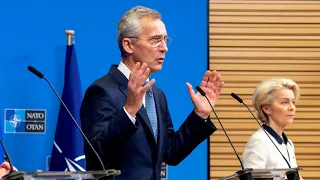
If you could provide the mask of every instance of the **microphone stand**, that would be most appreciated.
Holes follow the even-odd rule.
[[[253,168],[249,168],[245,169],[241,160],[230,139],[223,126],[221,122],[212,105],[207,97],[205,92],[198,86],[196,86],[196,88],[200,94],[206,98],[212,109],[219,123],[227,138],[235,153],[240,163],[242,169],[236,172],[240,180],[253,180],[252,173]]]

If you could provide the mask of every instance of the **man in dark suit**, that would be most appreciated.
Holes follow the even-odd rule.
[[[149,80],[150,74],[161,70],[165,55],[168,50],[167,46],[170,40],[167,34],[165,26],[161,19],[160,14],[156,11],[145,7],[137,6],[125,13],[118,25],[118,42],[121,53],[122,59],[119,65],[112,65],[107,75],[95,81],[86,91],[80,111],[82,127],[96,151],[99,153],[106,168],[121,170],[121,175],[115,179],[159,180],[162,161],[169,165],[177,165],[186,157],[202,142],[217,129],[210,120],[209,115],[212,110],[206,98],[194,92],[193,87],[187,82],[187,87],[192,101],[194,105],[194,109],[177,131],[174,130],[165,95],[159,88],[154,85],[155,79]],[[207,71],[204,76],[200,86],[206,93],[213,106],[220,94],[223,83],[218,73]],[[88,146],[84,146],[87,164],[87,170],[97,170],[102,169],[97,159]]]

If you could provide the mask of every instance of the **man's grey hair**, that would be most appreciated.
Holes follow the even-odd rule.
[[[161,19],[161,14],[156,10],[141,6],[135,6],[124,14],[118,23],[117,34],[117,38],[118,44],[121,54],[122,57],[127,57],[127,53],[124,49],[122,45],[122,40],[127,37],[138,37],[140,34],[140,20],[145,17],[149,17],[155,19]]]

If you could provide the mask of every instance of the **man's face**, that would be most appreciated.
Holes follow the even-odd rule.
[[[163,22],[159,19],[145,18],[140,19],[140,36],[135,39],[135,43],[132,44],[132,58],[134,62],[146,63],[150,69],[152,74],[153,73],[161,70],[165,58],[165,54],[168,50],[167,46],[165,41],[167,40],[167,35],[166,28]]]

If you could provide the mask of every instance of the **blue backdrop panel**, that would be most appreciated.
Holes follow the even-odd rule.
[[[164,65],[163,70],[153,76],[156,80],[156,85],[163,89],[167,96],[175,128],[176,130],[193,108],[185,83],[189,82],[195,86],[199,84],[203,75],[207,68],[207,8],[208,2],[204,0],[190,1],[166,0],[161,1],[151,0],[146,1],[140,0],[111,1],[99,0],[94,1],[74,0],[33,0],[29,1],[21,0],[0,1],[0,17],[1,21],[0,36],[1,59],[0,74],[0,100],[1,98],[0,109],[1,129],[5,131],[4,126],[5,120],[12,122],[9,126],[20,126],[32,121],[37,122],[39,120],[25,117],[14,121],[9,117],[5,117],[5,109],[21,109],[25,111],[45,110],[45,127],[44,132],[36,132],[4,133],[3,138],[14,164],[19,170],[32,171],[39,169],[45,170],[47,157],[51,155],[53,141],[59,108],[59,102],[45,81],[38,78],[27,70],[27,65],[33,65],[44,73],[56,88],[61,96],[63,88],[66,38],[63,30],[70,29],[75,30],[75,42],[82,86],[82,93],[96,79],[107,73],[111,64],[119,63],[121,57],[117,46],[116,33],[117,24],[123,13],[136,5],[142,5],[157,9],[162,15],[169,35],[173,40],[169,48]],[[207,179],[207,142],[204,142],[184,161],[176,167],[169,167],[168,179]]]

